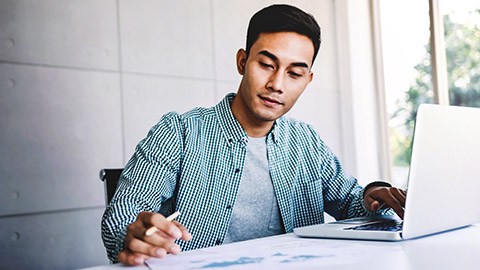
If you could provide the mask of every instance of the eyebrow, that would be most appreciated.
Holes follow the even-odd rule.
[[[265,50],[261,51],[257,54],[263,55],[273,60],[274,61],[278,62],[278,57],[277,57],[273,54],[267,51],[268,50]],[[309,68],[308,64],[304,62],[296,62],[289,64],[292,66],[300,67]]]

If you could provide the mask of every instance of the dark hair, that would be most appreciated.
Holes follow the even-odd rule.
[[[320,27],[312,15],[308,14],[296,7],[288,5],[282,4],[280,5],[272,5],[264,8],[253,15],[249,23],[247,33],[246,52],[248,57],[251,48],[261,33],[293,32],[306,36],[312,40],[314,48],[314,53],[312,61],[312,65],[320,48],[321,38],[321,32]]]

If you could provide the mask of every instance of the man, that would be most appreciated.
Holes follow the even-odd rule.
[[[102,224],[103,239],[111,260],[137,266],[150,257],[164,257],[167,253],[178,254],[181,249],[188,250],[289,232],[294,228],[324,222],[324,210],[337,219],[376,214],[382,209],[392,208],[402,217],[406,193],[383,182],[375,182],[362,189],[355,179],[344,171],[335,155],[331,152],[310,125],[283,117],[291,108],[313,78],[311,68],[320,46],[320,28],[312,16],[294,7],[286,5],[274,5],[258,11],[252,18],[248,29],[246,50],[240,49],[237,54],[237,68],[242,78],[237,94],[229,94],[214,108],[197,108],[182,115],[173,112],[166,114],[137,147],[122,175],[115,195],[105,212]],[[175,210],[182,212],[176,221],[169,221],[164,218]],[[146,231],[153,226],[160,230],[156,233],[146,236]]]

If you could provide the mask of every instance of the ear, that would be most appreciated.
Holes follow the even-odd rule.
[[[238,73],[243,76],[245,72],[245,68],[247,59],[247,55],[245,50],[243,49],[239,49],[236,55],[236,59],[237,69]]]
[[[308,77],[309,75],[309,79],[308,83],[310,83],[312,81],[313,77],[313,73],[311,70],[309,74]]]

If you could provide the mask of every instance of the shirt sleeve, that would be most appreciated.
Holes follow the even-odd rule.
[[[324,207],[325,211],[337,220],[362,216],[375,215],[382,213],[386,211],[373,212],[367,211],[364,206],[363,199],[364,189],[358,184],[358,180],[345,171],[336,155],[332,152],[318,136],[315,132],[317,139],[317,146],[319,147],[321,171],[321,177],[323,193]]]
[[[137,215],[143,211],[159,212],[163,202],[172,197],[175,189],[183,151],[183,135],[180,118],[177,113],[169,113],[164,116],[149,132],[146,138],[137,145],[134,154],[128,162],[119,180],[115,194],[103,215],[101,227],[102,233],[102,239],[106,248],[109,259],[113,262],[117,262],[118,253],[123,250],[123,242],[126,235],[126,227],[136,220]]]

